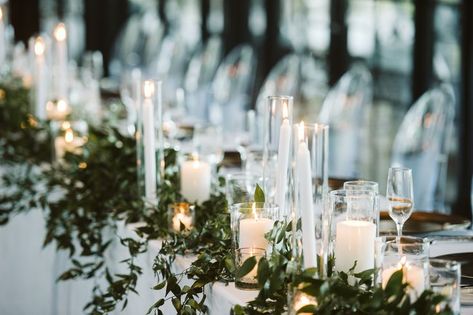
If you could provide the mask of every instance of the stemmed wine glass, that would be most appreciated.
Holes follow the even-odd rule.
[[[389,204],[389,214],[390,216],[396,224],[398,238],[402,236],[402,231],[404,223],[410,216],[412,212],[414,203],[413,189],[412,170],[408,168],[400,167],[391,167],[388,173],[386,198],[388,198]]]

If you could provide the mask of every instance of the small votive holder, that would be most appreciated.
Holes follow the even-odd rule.
[[[52,129],[55,135],[54,142],[54,147],[56,159],[58,161],[62,161],[64,156],[67,152],[75,154],[82,154],[82,148],[87,141],[87,132],[88,130],[87,123],[83,121],[63,121],[61,122],[56,122],[52,125]]]
[[[67,101],[60,99],[56,100],[48,101],[46,105],[46,109],[47,117],[49,120],[56,121],[61,121],[66,120],[67,116],[71,113],[71,108]]]
[[[188,203],[183,202],[175,203],[168,206],[169,230],[177,232],[188,231],[193,228],[195,220],[195,206]]]
[[[308,315],[313,313],[311,312],[302,312],[298,313],[298,311],[304,307],[311,305],[312,306],[316,308],[318,304],[316,298],[305,293],[298,289],[296,289],[294,295],[292,299],[292,303],[291,310],[289,313],[291,315]]]
[[[429,264],[429,277],[431,290],[444,296],[446,300],[437,305],[438,308],[443,309],[448,305],[454,314],[460,314],[460,292],[461,270],[461,266],[459,262],[439,259],[430,259]]]
[[[404,237],[387,237],[381,269],[381,284],[384,289],[393,273],[399,270],[403,270],[403,282],[408,284],[408,291],[411,301],[415,301],[421,295],[424,290],[429,288],[429,243],[427,239],[402,236]]]
[[[240,289],[253,290],[258,288],[257,274],[257,270],[258,264],[261,258],[265,256],[266,252],[264,248],[252,248],[242,248],[236,249],[235,254],[235,265],[237,271],[235,275],[235,287]],[[247,260],[252,257],[255,257],[256,260],[256,264],[251,271],[244,275],[239,276],[238,272],[245,262]]]

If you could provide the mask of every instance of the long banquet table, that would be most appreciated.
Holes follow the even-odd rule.
[[[51,246],[42,249],[42,243],[44,235],[44,219],[41,211],[33,210],[29,213],[15,216],[8,225],[0,227],[0,251],[2,255],[0,262],[0,315],[33,315],[37,314],[66,315],[84,314],[82,308],[90,299],[94,280],[86,281],[81,280],[56,283],[55,279],[67,267],[68,259],[64,253],[56,253]],[[160,247],[161,241],[150,241],[148,252],[140,256],[137,263],[142,267],[144,274],[139,278],[137,290],[140,295],[130,294],[127,309],[122,311],[119,306],[115,312],[117,314],[145,314],[150,306],[160,297],[158,292],[151,289],[157,282],[152,271],[153,260]],[[243,304],[256,296],[256,291],[245,291],[236,289],[233,283],[226,285],[222,283],[217,283],[205,289],[208,294],[207,304],[211,315],[229,314],[232,306],[236,304]],[[473,242],[459,242],[447,241],[434,243],[431,247],[431,256],[463,252],[473,252]],[[118,244],[112,244],[107,256],[107,260],[114,270],[118,271],[123,268],[117,262],[126,257],[126,249]],[[174,265],[175,271],[182,271],[192,263],[193,257],[189,256],[178,256]],[[133,231],[134,227],[121,224],[118,233],[124,235],[138,237]],[[165,303],[164,314],[171,314],[175,313],[171,303]],[[473,306],[466,307],[462,306],[461,314],[473,314]]]

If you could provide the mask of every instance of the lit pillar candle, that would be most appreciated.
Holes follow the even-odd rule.
[[[425,275],[424,269],[418,266],[411,264],[407,261],[405,256],[403,256],[397,266],[390,267],[382,271],[382,287],[385,288],[389,280],[393,273],[401,269],[402,269],[403,273],[403,283],[409,284],[410,288],[409,294],[412,301],[415,301],[422,293],[426,288]]]
[[[180,173],[180,177],[181,193],[184,198],[191,202],[201,203],[209,199],[210,195],[211,179],[211,169],[209,163],[199,160],[197,155],[193,153],[193,160],[185,161],[181,164]]]
[[[376,225],[372,222],[357,220],[346,220],[337,223],[336,228],[335,253],[335,269],[338,271],[348,272],[349,269],[353,267],[355,261],[358,261],[354,272],[360,272],[374,268],[375,241],[376,235]]]
[[[54,35],[56,50],[56,63],[55,67],[56,71],[55,75],[55,79],[57,91],[58,98],[68,99],[68,63],[67,40],[67,31],[65,26],[63,23],[59,23],[54,30]]]
[[[147,201],[152,204],[156,204],[156,186],[157,182],[156,165],[156,139],[154,121],[154,108],[152,98],[155,92],[155,87],[153,81],[145,81],[143,85],[143,109],[142,107],[143,122],[144,155],[145,175],[145,197]]]
[[[55,148],[56,158],[60,161],[64,156],[67,151],[68,152],[78,154],[81,152],[81,147],[85,144],[85,140],[81,137],[74,136],[73,130],[68,127],[65,132],[64,136],[60,136],[55,139]]]
[[[6,54],[6,45],[5,26],[5,20],[3,8],[4,7],[0,6],[0,66],[3,66],[5,62]]]
[[[239,221],[239,248],[255,248],[266,249],[269,245],[268,241],[265,237],[265,234],[269,232],[272,229],[274,222],[273,220],[267,218],[263,218],[259,217],[256,209],[256,205],[253,204],[253,218],[244,218]]]
[[[36,109],[35,107],[36,116],[40,119],[45,119],[46,117],[47,89],[47,84],[45,64],[45,55],[44,57],[45,49],[45,45],[44,41],[41,37],[37,37],[34,43],[35,65],[35,101]]]
[[[288,170],[289,150],[290,141],[291,133],[291,129],[288,118],[288,107],[287,103],[283,103],[283,121],[280,128],[279,139],[277,162],[278,166],[278,171],[276,181],[276,200],[280,210],[285,215],[286,207],[286,193],[288,184],[287,177]]]
[[[297,155],[297,173],[299,194],[302,228],[302,243],[304,259],[304,268],[311,268],[317,266],[315,225],[313,205],[312,184],[312,175],[310,161],[310,153],[308,149],[308,146],[304,139],[304,124],[302,121],[299,126],[299,143]]]

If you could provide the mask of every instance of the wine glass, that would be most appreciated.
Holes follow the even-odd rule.
[[[390,167],[388,174],[386,196],[389,202],[389,214],[390,216],[396,224],[397,234],[401,238],[404,223],[411,215],[414,203],[413,189],[412,170],[408,168],[400,167]]]

